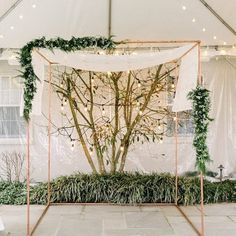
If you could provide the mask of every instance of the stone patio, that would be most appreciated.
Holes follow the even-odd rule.
[[[196,234],[178,210],[173,206],[125,206],[93,205],[68,205],[66,206],[51,206],[34,235],[39,236],[127,236],[192,236]],[[215,204],[205,206],[205,218],[206,236],[236,236],[236,204]],[[6,206],[4,205],[0,207],[0,214],[6,229],[1,235],[18,236],[26,236],[26,206]],[[189,206],[187,207],[181,207],[184,211],[195,224],[200,228],[200,211],[198,206]],[[34,224],[44,208],[43,206],[31,206],[31,222]]]

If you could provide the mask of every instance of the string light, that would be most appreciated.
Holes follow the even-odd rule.
[[[159,118],[158,120],[158,127],[159,131],[161,128],[161,124]]]
[[[173,119],[175,122],[177,119],[176,115]]]
[[[91,80],[91,83],[94,83],[95,81],[93,77]]]
[[[124,151],[124,147],[122,145],[120,148],[121,153],[122,152]]]
[[[19,15],[19,19],[23,19],[23,15]]]
[[[207,30],[204,28],[201,30],[204,32]]]
[[[60,86],[62,89],[64,85],[63,84],[63,80],[60,84]]]
[[[84,111],[88,111],[87,103],[84,107]]]
[[[14,26],[11,26],[10,29],[13,30],[14,30]]]
[[[223,42],[223,45],[226,45],[227,43],[228,42]]]
[[[32,4],[32,8],[36,8],[36,4]]]
[[[111,77],[112,74],[109,70],[107,73],[108,77]]]
[[[218,38],[215,36],[212,38],[215,40]]]
[[[182,8],[182,10],[186,11],[185,10],[187,9],[185,5],[183,5]]]
[[[4,38],[4,37],[1,33],[0,38],[0,39]]]
[[[192,22],[195,23],[196,21],[195,17],[194,19],[193,17]]]
[[[143,113],[140,109],[139,114],[140,115],[144,114]]]
[[[234,46],[233,44],[232,49],[235,49],[235,45]]]

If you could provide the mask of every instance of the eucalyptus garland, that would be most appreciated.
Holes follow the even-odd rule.
[[[210,104],[209,90],[199,85],[193,90],[188,94],[188,99],[192,100],[193,108],[193,116],[195,131],[193,143],[194,148],[195,146],[196,154],[196,166],[198,170],[204,174],[206,173],[206,163],[210,161],[210,157],[207,145],[207,139],[208,127],[209,123],[213,119],[209,118]]]
[[[115,42],[111,38],[97,37],[99,38],[93,37],[87,37],[79,38],[73,37],[69,40],[66,40],[58,37],[58,38],[48,40],[44,37],[36,39],[29,42],[22,48],[20,49],[19,56],[19,61],[22,68],[21,75],[20,75],[24,80],[24,117],[28,122],[30,118],[30,113],[32,110],[32,101],[37,90],[36,84],[37,76],[35,75],[32,63],[32,58],[31,54],[33,49],[45,48],[51,50],[55,49],[59,49],[65,52],[70,52],[92,47],[99,48],[104,50],[111,49],[115,47]]]

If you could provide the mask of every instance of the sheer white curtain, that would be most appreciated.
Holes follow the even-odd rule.
[[[210,126],[209,139],[208,139],[211,158],[213,161],[210,165],[211,168],[216,171],[218,166],[221,164],[225,167],[224,172],[225,174],[229,174],[236,171],[236,102],[236,59],[229,59],[226,57],[222,57],[217,60],[213,59],[209,62],[203,63],[203,72],[205,84],[207,88],[211,91],[211,103],[212,101],[211,117],[215,119]]]
[[[46,57],[50,61],[62,65],[84,70],[102,72],[115,72],[122,71],[143,69],[170,62],[175,60],[181,58],[180,72],[177,87],[176,96],[174,100],[173,109],[176,112],[191,109],[191,102],[186,98],[189,91],[196,87],[197,82],[198,64],[198,55],[197,44],[189,44],[176,48],[159,52],[146,52],[128,55],[99,55],[82,51],[67,53],[60,50],[54,50],[53,52],[46,49],[41,49],[40,53]],[[45,74],[44,71],[44,65],[48,65],[47,61],[42,58],[37,52],[32,52],[32,61],[35,73],[40,79],[41,83],[37,82],[37,87],[38,89],[33,102],[33,115],[40,115],[42,106],[41,102],[42,98],[43,84]]]

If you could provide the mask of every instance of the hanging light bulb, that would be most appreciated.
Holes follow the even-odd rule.
[[[137,100],[136,105],[138,108],[140,105],[140,104],[139,100]]]
[[[84,111],[88,111],[87,103],[84,107]]]
[[[65,107],[67,104],[67,99],[65,97],[64,102]]]
[[[73,151],[75,146],[75,142],[72,138],[71,140],[71,150]]]
[[[171,88],[175,89],[173,88],[175,88],[175,84],[173,80],[171,86]]]
[[[141,85],[141,82],[139,80],[138,82],[138,86],[140,89]]]
[[[102,115],[104,116],[106,114],[104,106],[102,106]]]
[[[92,155],[93,155],[93,148],[91,146],[90,149],[89,154]]]
[[[163,142],[163,137],[160,137],[160,144],[164,143]]]
[[[176,115],[173,119],[175,122],[177,119]]]
[[[65,110],[64,109],[64,105],[65,104],[61,103],[61,111]]]

